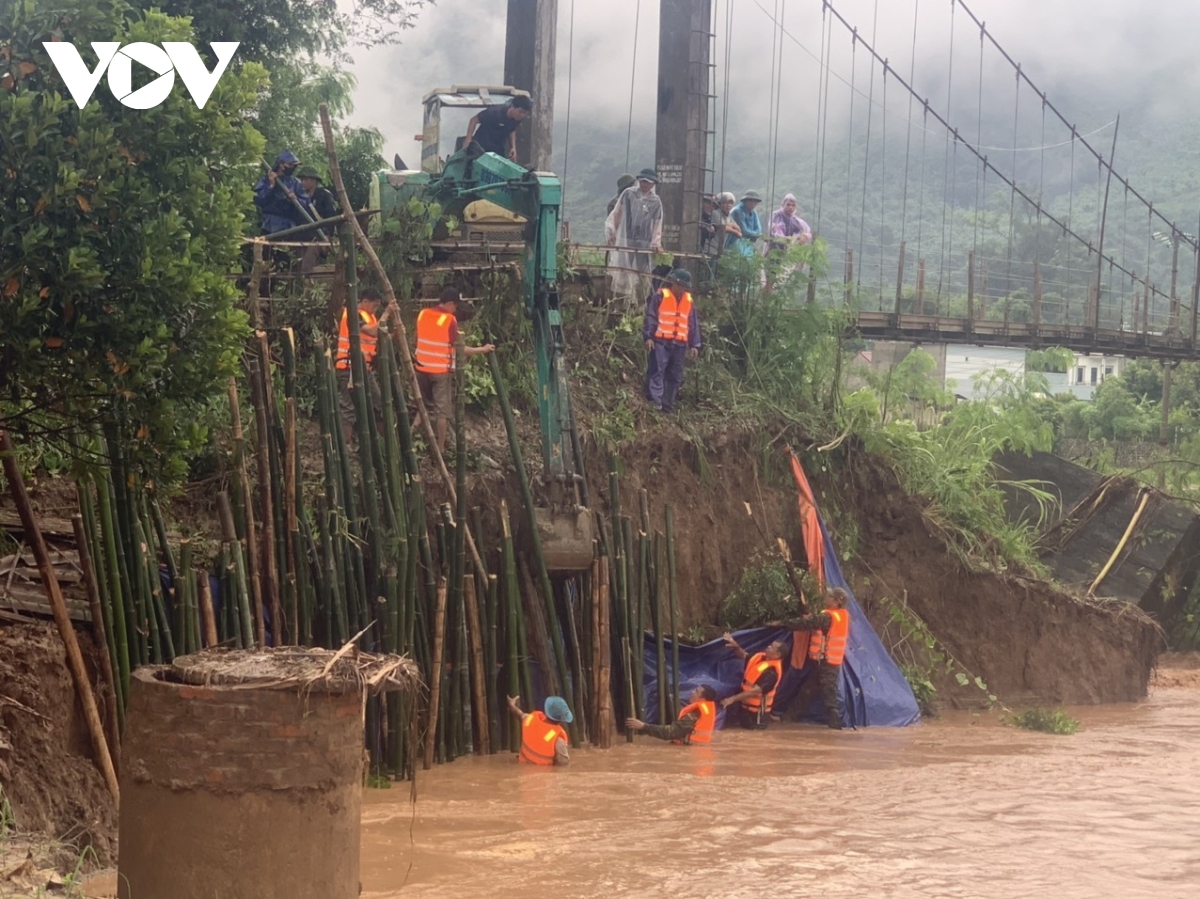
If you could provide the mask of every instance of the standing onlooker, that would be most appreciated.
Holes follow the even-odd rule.
[[[638,182],[635,176],[629,173],[625,173],[618,178],[616,195],[611,198],[606,207],[606,215],[611,214],[621,195],[625,190],[633,186]]]
[[[780,207],[772,214],[769,227],[769,238],[763,252],[768,259],[767,268],[764,274],[764,285],[767,292],[771,291],[774,283],[781,280],[787,280],[794,270],[794,266],[785,266],[781,258],[792,244],[809,244],[812,239],[812,231],[809,225],[796,214],[798,204],[793,194],[789,193],[784,196]]]
[[[330,190],[323,186],[323,181],[315,167],[311,166],[303,166],[297,171],[296,176],[311,200],[313,207],[321,219],[330,218],[339,214],[339,208],[336,200]]]
[[[791,243],[808,244],[812,239],[812,231],[809,225],[796,214],[798,206],[795,196],[789,193],[784,196],[781,207],[772,214],[770,225],[769,238],[766,253],[775,250],[786,250]]]
[[[663,286],[650,297],[644,320],[643,337],[648,354],[645,393],[646,398],[658,411],[673,413],[676,398],[683,381],[685,357],[696,358],[703,344],[695,308],[690,291],[692,284],[692,274],[684,269],[677,269],[668,275]]]
[[[724,241],[719,239],[720,232],[714,219],[720,215],[716,207],[715,197],[705,194],[702,198],[702,205],[699,222],[699,252],[710,257],[718,255],[717,246]]]
[[[618,249],[609,255],[614,295],[627,297],[643,295],[643,291],[639,289],[651,267],[654,253],[661,252],[663,209],[661,200],[655,192],[658,176],[652,169],[647,168],[638,172],[636,185],[623,191],[605,223],[607,244]]]
[[[473,142],[481,152],[492,152],[516,162],[517,156],[516,131],[520,124],[530,117],[532,112],[532,100],[526,96],[515,96],[507,104],[490,106],[476,115],[470,120],[464,146],[469,148]]]
[[[730,221],[738,228],[739,234],[730,233],[727,238],[726,249],[733,249],[745,257],[753,256],[755,251],[754,244],[762,236],[762,225],[756,210],[761,201],[761,196],[755,190],[748,190],[743,193],[741,201],[730,212]]]

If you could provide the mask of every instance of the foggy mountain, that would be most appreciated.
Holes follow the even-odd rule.
[[[753,186],[774,200],[790,189],[800,198],[803,214],[834,242],[913,240],[907,229],[969,215],[977,197],[1008,217],[1011,191],[947,136],[949,132],[892,78],[882,79],[882,67],[817,0],[714,0],[716,81],[713,122],[714,187],[740,191]],[[1121,116],[1115,168],[1184,229],[1197,231],[1200,122],[1192,109],[1200,78],[1191,44],[1200,24],[1200,5],[1173,3],[1148,8],[1109,0],[972,0],[969,5],[991,34],[1093,147],[1109,155],[1116,117]],[[1106,179],[1092,157],[1026,84],[1019,87],[1013,68],[980,34],[961,6],[927,0],[840,0],[833,6],[952,127],[1050,209],[1095,232]],[[565,215],[576,239],[597,239],[604,206],[620,173],[653,163],[658,7],[650,0],[560,1],[554,169],[566,175]],[[506,2],[502,0],[442,0],[425,10],[401,46],[358,53],[353,69],[358,78],[354,124],[377,126],[386,137],[386,154],[415,160],[421,96],[435,86],[502,82]],[[1130,209],[1119,186],[1108,203],[1110,220]],[[1132,239],[1137,227],[1126,224],[1117,232]]]

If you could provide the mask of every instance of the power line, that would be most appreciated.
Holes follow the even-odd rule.
[[[625,167],[627,172],[630,166],[632,125],[636,76],[636,71],[638,40],[640,29],[640,14],[641,0],[637,0],[635,15],[633,50],[633,59],[631,69],[631,80],[627,134],[626,161]]]

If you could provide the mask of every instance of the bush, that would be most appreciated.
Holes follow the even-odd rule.
[[[724,627],[730,630],[761,626],[769,622],[792,618],[799,614],[799,607],[785,568],[781,562],[765,560],[761,554],[756,554],[749,561],[737,585],[721,604],[719,611],[719,619]],[[802,586],[808,596],[815,594],[808,576],[805,572],[802,577]]]
[[[1046,733],[1065,735],[1075,734],[1079,727],[1079,721],[1070,716],[1060,708],[1055,710],[1037,709],[1031,709],[1010,717],[1008,722],[1015,726]]]

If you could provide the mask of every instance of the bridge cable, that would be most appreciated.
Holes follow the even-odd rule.
[[[768,103],[768,138],[766,144],[766,154],[765,176],[763,189],[766,194],[764,201],[769,204],[773,201],[774,185],[774,170],[775,152],[778,142],[778,94],[781,86],[782,64],[779,58],[782,47],[779,19],[780,13],[780,0],[775,0],[775,11],[773,19],[771,68],[770,73]]]
[[[1017,179],[1017,164],[1015,147],[1018,135],[1021,84],[1019,73],[1015,82],[1013,139],[1014,149],[1012,156],[1013,187],[1010,193],[1010,216],[1008,242],[1005,299],[1005,307],[1004,320],[1007,326],[1010,320],[1011,306],[1013,254],[1015,241],[1015,208],[1017,196],[1015,186]]]
[[[831,68],[827,65],[824,69],[825,77],[823,92],[823,111],[820,124],[819,185],[816,201],[816,210],[815,233],[819,233],[823,207],[823,191],[825,180],[825,171],[826,149],[828,133],[828,125],[830,74]],[[832,22],[822,7],[822,22],[825,33],[824,54],[832,59]]]
[[[773,204],[774,200],[778,167],[778,147],[781,128],[780,110],[783,78],[783,18],[786,12],[786,4],[777,0],[777,16],[778,20],[773,37],[773,55],[777,44],[778,67],[773,72],[774,103],[773,108],[774,134],[770,161],[768,169],[769,175],[769,188],[768,197]]]
[[[905,165],[902,201],[901,242],[906,241],[908,191],[909,185],[912,129],[911,125],[913,105],[915,93],[909,92],[908,115],[909,124],[906,128]],[[912,43],[909,83],[915,83],[915,71],[917,42],[919,19],[919,0],[914,0]]]
[[[1040,90],[1027,73],[1021,71],[1018,76],[1046,101],[1048,106],[1061,123],[1073,131],[1073,140],[1078,139],[1082,145],[1110,171],[1117,182],[1130,190],[1136,198],[1150,209],[1151,224],[1156,216],[1166,227],[1180,230],[1181,238],[1194,247],[1200,247],[1200,236],[1191,236],[1181,230],[1161,213],[1154,210],[1153,203],[1133,187],[1128,180],[1114,170],[1111,161],[1105,159],[1102,153],[1085,140],[1086,136],[1078,135],[1074,125],[1049,101],[1045,92]],[[977,17],[964,0],[951,0],[952,9],[955,5],[961,6],[966,13],[980,28],[982,35],[1015,70],[1020,67],[1013,58],[986,29],[985,24]]]
[[[949,193],[943,190],[942,243],[943,254],[939,271],[939,277],[937,295],[937,313],[940,317],[943,282],[949,295],[950,281],[949,261],[952,257],[953,235],[953,204],[955,200],[954,188],[952,186]],[[946,103],[947,115],[951,114],[953,89],[955,22],[953,3],[951,11]],[[943,183],[948,186],[956,183],[956,161],[957,143],[955,143],[955,166],[951,170],[950,153],[950,131],[945,129],[943,171],[951,177],[945,179]],[[925,124],[928,124],[928,115],[929,109],[927,101],[925,107]],[[950,217],[949,230],[947,220],[948,212]]]
[[[960,144],[965,151],[971,153],[986,171],[992,171],[1006,187],[1015,187],[1019,196],[1063,233],[1085,247],[1090,247],[1090,241],[1082,236],[1069,222],[1060,218],[1035,199],[1011,177],[1000,171],[978,147],[955,130],[942,114],[931,108],[930,113],[943,128],[953,131],[956,147]],[[885,66],[887,71],[909,92],[915,89],[887,65],[887,62],[871,44],[860,37],[864,47],[872,56],[873,60]],[[853,31],[853,27],[829,0],[824,1],[834,16],[847,31]],[[1129,268],[1119,263],[1109,255],[1104,255],[1105,259],[1111,261],[1116,270],[1126,274],[1133,274]],[[1157,298],[1167,296],[1153,287],[1150,292]],[[1150,221],[1153,222],[1154,210],[1150,210]],[[1079,137],[1076,129],[1075,140]],[[1137,193],[1130,187],[1131,192]]]
[[[720,186],[722,193],[725,189],[725,168],[730,88],[730,75],[732,55],[733,15],[733,0],[726,0],[726,19],[724,31],[724,80],[722,100],[722,122],[720,160]]]
[[[637,52],[640,29],[640,14],[641,0],[637,0],[635,11],[633,51],[633,59],[631,69],[631,81],[628,120],[625,169],[628,173],[630,167],[632,123],[634,107],[634,99],[636,79]]]
[[[860,288],[862,281],[862,274],[865,267],[865,239],[866,209],[870,156],[871,137],[874,108],[875,69],[877,60],[877,54],[872,53],[871,70],[871,77],[868,98],[868,113],[865,144],[862,200],[860,220],[859,263],[857,282]],[[877,36],[879,0],[875,0],[872,30],[872,44]],[[857,29],[852,29],[853,33],[857,36]]]
[[[844,241],[847,251],[850,247],[851,225],[851,209],[850,205],[851,195],[850,187],[852,182],[852,161],[854,142],[854,103],[856,91],[854,86],[856,78],[857,58],[857,27],[852,31],[852,57],[850,103],[848,122],[848,130],[846,160],[847,164],[846,169],[845,193],[846,197],[845,224],[845,236]]]
[[[878,269],[880,286],[880,296],[881,312],[886,282],[884,259],[884,237],[886,224],[887,150],[887,92],[888,82],[887,77],[890,71],[886,57],[883,62],[882,91],[883,112],[881,130],[882,149],[880,155],[881,168],[880,189],[880,199],[879,256],[879,265]]]
[[[983,313],[979,318],[986,318],[987,296],[986,262],[981,259],[979,252],[979,227],[981,214],[983,190],[986,186],[987,157],[983,156],[982,166],[976,165],[976,194],[973,221],[973,252],[978,263],[977,270],[977,283],[982,289],[976,291],[980,298]],[[980,44],[977,106],[977,128],[976,145],[982,144],[982,118],[984,67],[983,37],[981,33]]]
[[[575,1],[570,0],[569,15],[567,85],[566,116],[563,167],[561,181],[561,193],[560,204],[565,216],[567,194],[571,121],[573,75]]]

